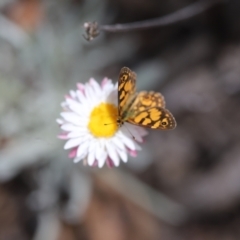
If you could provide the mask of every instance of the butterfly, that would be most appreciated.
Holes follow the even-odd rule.
[[[123,67],[120,71],[118,82],[118,114],[117,123],[120,128],[125,122],[127,122],[136,125],[153,129],[167,130],[176,128],[176,123],[175,119],[171,113],[165,108],[165,102],[164,97],[160,93],[152,91],[142,91],[138,93],[136,91],[136,73],[132,71],[127,67]]]

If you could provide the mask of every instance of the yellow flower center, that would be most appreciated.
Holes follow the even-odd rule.
[[[94,108],[91,113],[90,115],[90,119],[88,125],[88,127],[91,133],[96,137],[110,137],[114,135],[118,128],[117,121],[116,121],[118,114],[118,110],[116,106],[112,104],[106,103],[101,103],[101,104]]]

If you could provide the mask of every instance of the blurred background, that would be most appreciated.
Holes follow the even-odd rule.
[[[166,1],[152,0],[1,0],[0,5],[0,240],[123,240],[128,239],[135,240],[213,240],[218,239],[229,240],[240,239],[240,38],[240,0],[229,0],[215,6],[201,14],[165,27],[121,33],[103,33],[91,43],[82,38],[84,22],[97,20],[100,24],[125,23],[149,19],[166,15],[193,3],[193,0],[170,0]],[[139,90],[158,90],[165,96],[167,107],[176,118],[178,125],[174,131],[150,131],[137,158],[130,158],[128,163],[117,169],[93,169],[72,163],[63,149],[64,142],[55,137],[60,132],[55,121],[61,110],[60,105],[64,95],[71,89],[75,89],[76,82],[86,82],[91,76],[100,82],[106,76],[116,81],[120,70],[124,66],[129,67],[138,74],[137,86]]]

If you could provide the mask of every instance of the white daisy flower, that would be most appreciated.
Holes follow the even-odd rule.
[[[135,156],[137,155],[137,151],[141,149],[138,143],[143,141],[143,137],[148,133],[143,128],[126,123],[121,127],[119,127],[116,120],[118,115],[117,98],[117,84],[114,85],[108,78],[104,78],[100,86],[94,79],[90,79],[88,83],[85,84],[77,83],[77,90],[71,91],[69,95],[65,96],[65,100],[61,105],[64,109],[61,114],[61,118],[56,120],[63,131],[58,137],[67,141],[64,146],[64,149],[70,150],[69,157],[74,159],[74,162],[78,162],[82,160],[90,166],[94,166],[103,167],[105,162],[110,167],[119,166],[121,160],[127,163],[128,155]]]

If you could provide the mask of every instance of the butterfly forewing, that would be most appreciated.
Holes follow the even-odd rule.
[[[136,86],[136,73],[132,71],[128,68],[127,67],[123,67],[120,72],[119,76],[118,85],[118,108],[119,116],[122,116],[123,112],[127,109],[129,104],[133,98],[134,94],[135,96]]]

